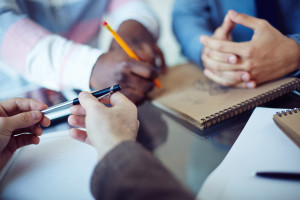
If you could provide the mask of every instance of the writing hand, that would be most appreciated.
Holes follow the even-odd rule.
[[[77,140],[91,144],[97,149],[100,160],[104,155],[121,142],[129,140],[135,141],[138,129],[137,110],[136,106],[125,97],[125,96],[118,92],[113,94],[110,98],[109,102],[113,107],[107,107],[96,98],[87,92],[82,92],[79,96],[80,105],[72,106],[70,110],[72,114],[69,116],[68,121],[70,125],[88,129],[85,131],[74,128],[70,130],[70,135]]]
[[[0,153],[1,157],[0,162],[0,168],[2,168],[16,150],[21,147],[32,144],[39,144],[39,137],[42,133],[42,129],[40,126],[46,127],[50,125],[50,120],[41,113],[40,110],[46,109],[47,105],[32,99],[14,98],[12,99],[6,100],[0,103]]]
[[[251,41],[238,43],[234,42],[220,40],[203,36],[202,41],[205,45],[217,51],[236,54],[240,57],[240,62],[234,64],[222,63],[207,59],[211,68],[223,72],[234,71],[238,70],[248,72],[250,75],[252,82],[251,82],[245,86],[251,88],[256,86],[256,85],[282,77],[298,69],[300,62],[300,49],[297,43],[293,40],[285,36],[269,24],[267,21],[243,14],[237,13],[235,11],[231,11],[227,14],[233,22],[250,28],[254,30],[254,33]]]
[[[101,55],[96,63],[91,76],[91,86],[96,89],[101,89],[107,87],[111,85],[120,84],[122,88],[122,93],[126,95],[130,100],[136,104],[140,104],[145,100],[148,93],[153,89],[154,85],[153,80],[158,76],[157,69],[148,63],[140,61],[137,61],[131,58],[121,49],[115,49],[117,50],[112,50],[105,54]]]

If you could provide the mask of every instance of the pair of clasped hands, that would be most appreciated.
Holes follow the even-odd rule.
[[[298,44],[292,39],[285,36],[272,26],[265,20],[253,17],[230,10],[225,17],[221,26],[215,30],[214,34],[210,37],[206,36],[200,36],[200,42],[204,45],[201,57],[204,67],[204,73],[207,77],[215,82],[225,86],[229,86],[245,88],[254,88],[258,85],[284,76],[297,70],[299,66],[299,62],[300,50]],[[254,31],[251,41],[241,42],[233,42],[231,36],[231,32],[237,23],[251,29]]]
[[[79,96],[80,105],[72,106],[70,109],[72,115],[69,116],[68,121],[71,126],[82,128],[86,128],[86,132],[82,129],[74,128],[70,129],[70,134],[73,138],[91,145],[95,147],[98,152],[99,161],[107,153],[121,142],[130,140],[135,141],[139,125],[137,118],[137,107],[121,93],[117,92],[106,98],[101,100],[101,104],[98,99],[88,92],[82,92]],[[47,108],[45,104],[32,99],[14,98],[0,102],[0,171],[17,149],[24,146],[34,144],[39,144],[40,141],[39,137],[43,132],[42,127],[49,127],[50,121],[47,117],[43,115],[41,111]],[[113,106],[107,107],[102,103],[108,103]]]

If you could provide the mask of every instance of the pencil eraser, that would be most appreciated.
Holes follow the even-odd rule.
[[[107,24],[106,20],[105,22],[104,20],[102,23],[103,26],[106,26]]]

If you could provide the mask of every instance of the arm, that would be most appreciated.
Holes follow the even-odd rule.
[[[177,39],[182,47],[183,53],[186,56],[192,61],[199,65],[203,64],[202,63],[201,59],[201,54],[203,46],[200,42],[200,35],[212,35],[216,27],[213,27],[210,14],[209,7],[209,0],[176,0],[173,11],[172,16],[172,22],[173,30]]]
[[[135,142],[123,142],[117,146],[111,151],[99,162],[94,171],[91,182],[91,191],[96,199],[111,199],[109,200],[118,199],[131,200],[144,199],[142,200],[151,199],[174,199],[172,200],[181,199],[195,199],[195,197],[177,181],[174,177],[160,162],[141,146]]]
[[[52,89],[57,90],[68,88],[76,88],[86,90],[90,90],[89,80],[92,69],[97,59],[101,55],[101,51],[89,47],[85,45],[76,44],[50,32],[39,25],[27,17],[26,14],[22,13],[15,1],[5,1],[0,4],[0,23],[2,27],[0,30],[0,55],[1,59],[27,77],[30,81]]]
[[[107,107],[101,103],[89,93],[84,92],[79,95],[79,100],[82,106],[75,106],[71,107],[71,115],[68,120],[70,125],[80,127],[86,128],[88,132],[78,129],[71,129],[70,133],[72,137],[79,140],[93,145],[98,150],[98,157],[100,161],[94,172],[91,184],[92,192],[95,198],[100,199],[193,199],[193,196],[181,186],[169,172],[163,167],[161,163],[157,160],[147,151],[135,142],[138,128],[137,109],[126,97],[119,93],[116,93],[111,96],[110,100],[105,103],[110,103],[113,107]]]

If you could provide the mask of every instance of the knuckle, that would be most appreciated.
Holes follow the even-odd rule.
[[[252,47],[248,49],[245,51],[245,57],[248,58],[253,58],[255,55],[256,50],[255,47]]]
[[[245,69],[246,71],[250,71],[254,69],[255,67],[255,63],[252,61],[250,61],[245,64]]]
[[[216,43],[215,46],[216,50],[219,51],[223,51],[224,49],[224,45],[220,43]]]

